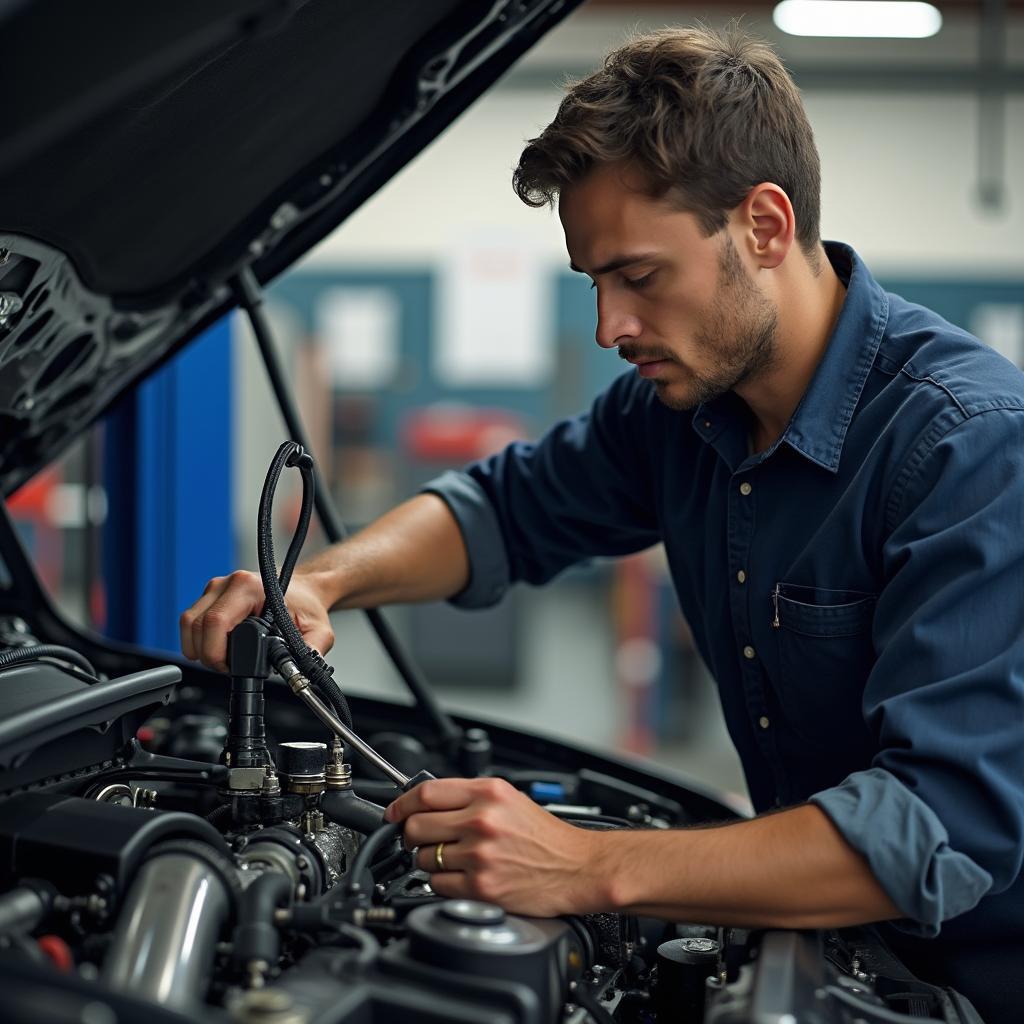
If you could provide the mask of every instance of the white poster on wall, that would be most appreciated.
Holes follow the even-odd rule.
[[[1018,366],[1024,368],[1024,304],[1010,303],[985,303],[977,305],[971,315],[969,331]]]
[[[505,387],[530,388],[544,386],[552,376],[554,360],[553,341],[554,320],[552,275],[546,256],[540,253],[535,245],[497,230],[475,235],[451,246],[448,257],[440,269],[432,369],[440,384],[455,387]]]
[[[367,287],[335,287],[326,290],[318,300],[315,312],[315,327],[318,339],[328,352],[333,386],[337,389],[353,390],[376,389],[389,386],[397,376],[400,358],[400,310],[397,298],[390,289]]]

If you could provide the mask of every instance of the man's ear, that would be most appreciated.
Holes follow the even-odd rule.
[[[789,198],[783,189],[772,183],[764,182],[752,188],[745,199],[733,213],[739,220],[738,226],[744,234],[750,258],[762,269],[773,269],[781,265],[793,245],[796,227],[794,211]]]

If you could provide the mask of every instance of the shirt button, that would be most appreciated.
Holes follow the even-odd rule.
[[[759,719],[759,724],[762,729],[768,729],[770,725],[770,719],[766,716],[761,716]]]
[[[740,484],[739,490],[742,496],[746,496],[750,495],[752,491],[752,485],[746,481]]]
[[[710,420],[705,419],[703,422],[703,427],[706,429],[710,429],[712,425]]]
[[[743,648],[743,654],[746,659],[751,660],[755,658],[756,654],[755,650],[752,646],[748,645]]]
[[[740,584],[744,584],[747,578],[746,574],[744,570],[739,570],[737,573],[737,580]]]

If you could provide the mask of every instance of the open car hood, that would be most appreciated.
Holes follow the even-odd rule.
[[[12,87],[0,126],[0,487],[6,496],[56,456],[122,394],[236,304],[229,281],[246,265],[265,283],[317,243],[422,149],[580,0],[381,0],[367,3],[320,0],[191,0],[154,6],[126,0],[0,0],[0,66]]]

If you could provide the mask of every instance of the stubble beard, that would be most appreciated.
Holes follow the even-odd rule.
[[[675,411],[688,411],[717,398],[764,373],[773,366],[776,357],[777,311],[749,278],[731,238],[727,234],[719,256],[719,286],[707,316],[696,333],[695,343],[699,351],[711,353],[714,358],[712,370],[698,374],[677,363],[677,368],[688,375],[691,380],[683,393],[679,393],[679,384],[662,380],[654,382],[659,401]]]

